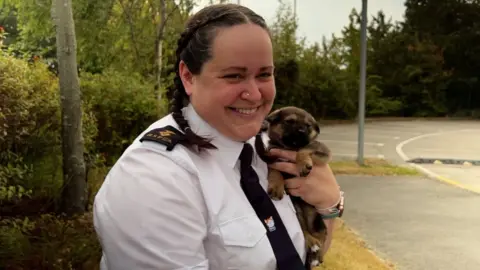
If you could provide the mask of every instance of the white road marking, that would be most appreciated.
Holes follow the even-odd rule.
[[[356,139],[357,137],[357,133],[337,132],[336,132],[330,131],[332,132],[327,132],[321,133],[321,138],[328,137],[333,138],[337,138],[342,137],[348,139]],[[390,139],[392,138],[392,134],[377,134],[379,133],[373,134],[369,134],[365,133],[365,138],[376,138],[374,139],[382,138],[386,138]]]
[[[325,142],[333,142],[349,144],[358,144],[358,141],[348,141],[340,140],[320,139],[320,141]],[[384,143],[370,142],[364,142],[365,145],[373,145],[383,147],[384,145]]]
[[[365,131],[368,132],[373,132],[377,133],[379,132],[386,133],[409,134],[413,135],[417,134],[422,134],[421,132],[415,131],[409,131],[393,129],[389,128],[381,129],[372,129],[366,128]]]
[[[440,175],[418,164],[412,163],[406,163],[409,165],[425,173],[429,177],[458,187],[467,190],[472,191],[476,193],[480,193],[480,190],[467,186],[454,180],[450,179],[445,176]],[[399,156],[405,161],[410,159],[403,151],[403,147],[407,144],[419,139],[427,137],[431,137],[450,133],[454,133],[470,131],[480,131],[480,129],[463,129],[461,130],[454,130],[442,132],[430,133],[417,136],[410,138],[399,143],[396,147],[396,151]]]
[[[349,153],[335,153],[334,152],[333,157],[337,156],[340,157],[350,157],[357,158],[358,156],[358,154],[357,153],[353,154]],[[384,159],[384,155],[379,154],[377,155],[364,155],[365,158],[375,158]]]

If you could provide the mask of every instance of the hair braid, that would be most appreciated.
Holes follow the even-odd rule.
[[[181,60],[181,55],[188,42],[189,37],[194,29],[187,29],[181,36],[178,41],[176,53],[177,60],[175,64],[175,70],[174,85],[176,90],[174,91],[171,109],[172,116],[179,126],[181,130],[185,133],[186,139],[183,144],[188,147],[197,146],[198,151],[205,149],[215,149],[216,147],[207,140],[199,136],[192,131],[190,127],[188,122],[183,115],[182,110],[185,100],[187,97],[186,91],[181,80],[179,72],[179,64]]]

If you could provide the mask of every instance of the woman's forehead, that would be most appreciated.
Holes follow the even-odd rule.
[[[212,63],[219,69],[229,69],[234,68],[238,69],[247,68],[247,69],[254,68],[267,68],[273,66],[273,53],[271,40],[266,30],[254,24],[244,24],[240,25],[221,29],[217,32],[212,45]]]

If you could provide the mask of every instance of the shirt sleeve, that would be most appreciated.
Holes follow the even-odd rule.
[[[208,269],[208,261],[206,257],[203,242],[207,232],[207,221],[204,201],[196,182],[196,177],[168,158],[148,148],[140,146],[122,157],[112,169],[95,198],[94,207],[94,218],[95,228],[103,250],[102,264],[109,270],[180,269]]]

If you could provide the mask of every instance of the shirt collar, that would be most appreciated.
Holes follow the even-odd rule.
[[[225,163],[232,168],[235,167],[241,152],[243,148],[244,143],[242,142],[235,141],[223,135],[214,128],[199,116],[190,102],[183,110],[184,117],[188,122],[192,131],[198,135],[211,140],[211,143],[218,148],[211,151],[212,155],[217,156],[219,160]]]

